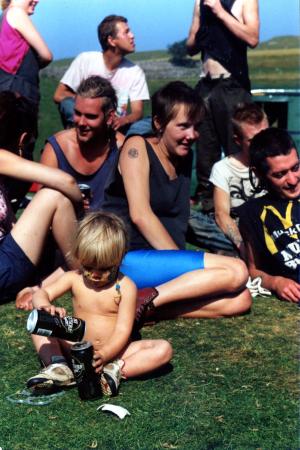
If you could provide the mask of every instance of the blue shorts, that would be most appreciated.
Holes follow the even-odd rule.
[[[169,281],[185,273],[204,268],[204,252],[200,251],[178,250],[138,250],[128,252],[124,258],[121,265],[120,270],[124,275],[126,275],[134,281],[138,288],[150,287],[154,287]]]
[[[10,300],[14,300],[15,295],[23,288],[29,285],[33,282],[35,282],[35,276],[36,268],[9,233],[0,243],[0,304]]]

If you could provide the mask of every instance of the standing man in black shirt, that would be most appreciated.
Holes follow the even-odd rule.
[[[251,101],[247,59],[247,46],[255,47],[259,40],[259,25],[258,0],[195,0],[193,18],[187,42],[187,51],[191,56],[201,51],[202,69],[200,75],[200,80],[196,87],[206,101],[207,109],[206,117],[201,127],[200,133],[201,137],[197,145],[197,171],[198,185],[196,195],[202,197],[202,209],[209,211],[212,207],[212,186],[209,181],[212,165],[220,159],[222,150],[227,155],[234,152],[234,145],[232,139],[232,129],[231,118],[234,108],[238,103]]]

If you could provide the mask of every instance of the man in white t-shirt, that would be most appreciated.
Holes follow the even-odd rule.
[[[242,238],[238,228],[238,217],[236,209],[245,202],[251,198],[264,194],[264,191],[257,194],[253,185],[256,185],[256,180],[250,181],[249,168],[249,148],[251,140],[258,132],[268,127],[268,120],[264,112],[257,103],[245,103],[237,106],[232,119],[234,140],[240,149],[239,152],[226,157],[214,164],[209,181],[214,185],[213,194],[216,225],[210,217],[203,219],[204,215],[200,212],[191,212],[190,225],[198,239],[201,239],[202,235],[199,230],[200,226],[205,228],[209,227],[214,243],[218,243],[218,238],[222,244],[229,241],[231,245],[232,251],[236,251],[241,257],[245,256],[244,246]],[[222,241],[220,234],[221,232],[226,241]],[[217,224],[219,228],[219,234],[216,229]],[[219,250],[223,250],[222,245]],[[228,252],[228,248],[223,249]]]
[[[117,94],[118,102],[117,113],[113,125],[113,129],[126,133],[130,126],[134,123],[142,119],[144,101],[149,100],[149,92],[144,72],[139,66],[126,59],[125,56],[135,51],[135,44],[134,35],[128,26],[127,19],[122,16],[110,15],[103,19],[98,28],[98,38],[104,52],[96,51],[84,52],[78,55],[72,63],[62,78],[54,94],[54,101],[58,104],[64,125],[66,127],[72,126],[73,120],[74,101],[77,89],[81,81],[93,75],[98,75],[110,81]],[[130,111],[127,110],[128,102],[130,105]],[[149,123],[145,126],[149,127]]]

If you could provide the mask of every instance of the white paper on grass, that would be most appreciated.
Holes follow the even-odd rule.
[[[130,414],[128,410],[122,407],[117,405],[107,404],[102,404],[96,409],[98,410],[107,411],[111,412],[116,415],[121,419],[124,419],[125,416]]]

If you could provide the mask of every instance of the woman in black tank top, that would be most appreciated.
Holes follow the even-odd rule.
[[[239,314],[250,308],[251,298],[245,287],[248,276],[247,270],[243,262],[233,258],[207,254],[203,252],[185,250],[185,236],[189,215],[189,195],[192,155],[191,146],[199,136],[198,128],[203,117],[204,111],[203,102],[194,89],[177,80],[168,84],[155,93],[152,99],[152,112],[153,136],[145,138],[138,136],[128,138],[125,142],[111,180],[105,192],[104,209],[114,212],[123,218],[128,226],[130,237],[130,250],[126,256],[121,267],[122,272],[134,280],[139,289],[155,285],[157,290],[150,289],[150,297],[138,307],[138,319],[143,316],[149,305],[156,308],[156,317],[165,318],[182,316],[195,317],[215,317],[228,314]],[[225,293],[232,295],[232,301],[223,299]],[[182,300],[193,299],[187,303]],[[207,300],[208,296],[214,300]],[[157,308],[166,304],[163,308]]]

